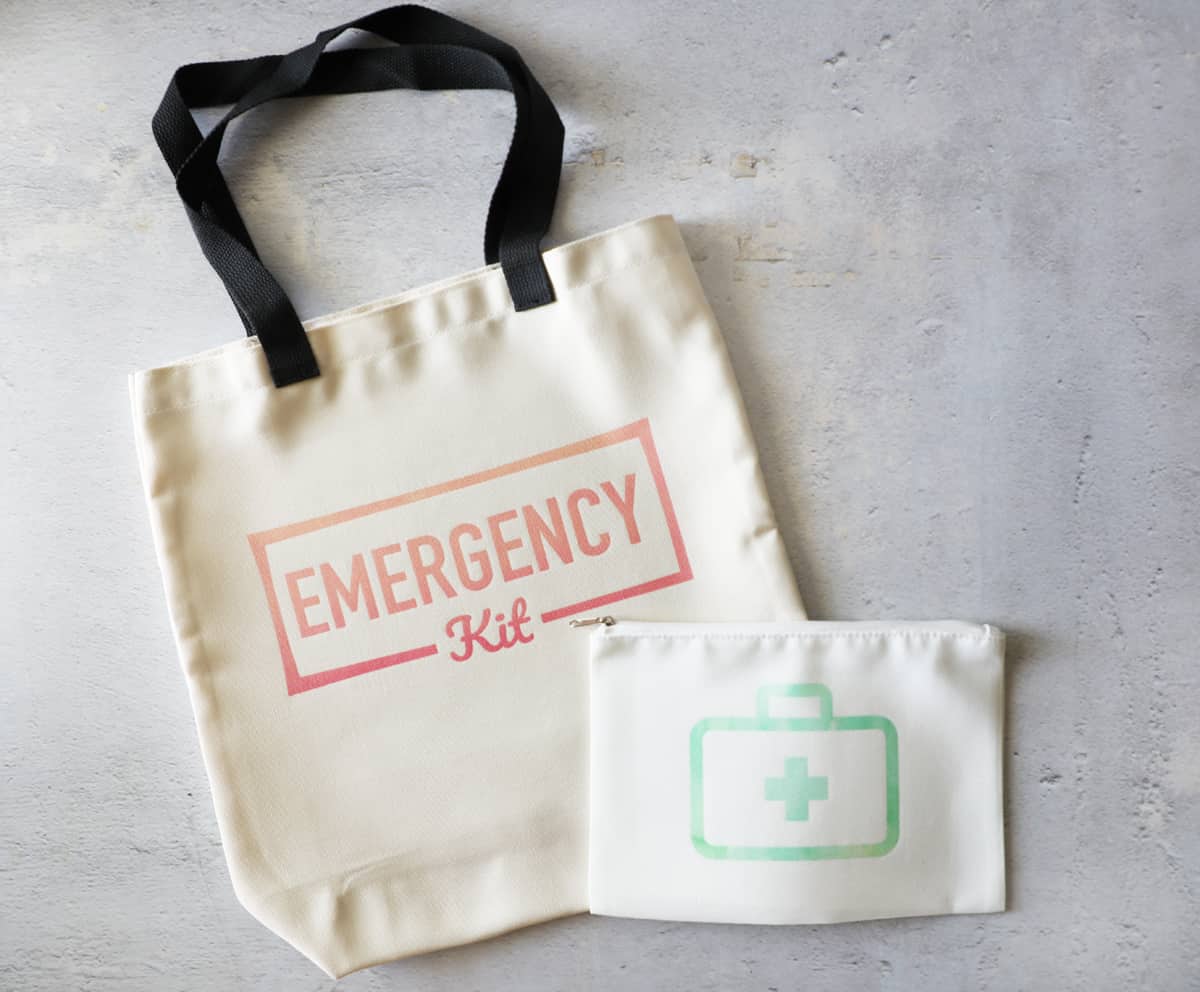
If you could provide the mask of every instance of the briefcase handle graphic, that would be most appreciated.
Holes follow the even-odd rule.
[[[757,690],[757,712],[759,721],[765,725],[771,725],[781,720],[801,719],[811,724],[811,729],[821,729],[830,727],[833,722],[832,694],[826,686],[817,683],[766,684]],[[777,717],[772,714],[772,701],[780,697],[807,697],[817,699],[819,708],[817,717]]]
[[[880,857],[890,852],[899,841],[899,760],[897,731],[891,720],[882,715],[833,716],[832,692],[821,683],[775,683],[757,687],[755,716],[702,718],[693,726],[690,737],[690,819],[692,844],[697,852],[707,858],[725,860],[812,861]],[[884,747],[883,789],[886,821],[879,837],[873,841],[808,845],[773,846],[714,843],[708,839],[705,822],[704,741],[708,733],[730,731],[875,731],[881,733]],[[816,700],[816,716],[777,716],[772,712],[779,700],[788,698]],[[806,759],[796,763],[797,773],[809,783],[820,785],[820,794],[812,793],[815,799],[828,798],[828,782],[823,779],[809,779],[807,763]],[[781,786],[766,785],[767,790]]]

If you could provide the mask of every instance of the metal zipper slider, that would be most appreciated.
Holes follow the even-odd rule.
[[[616,623],[615,619],[611,616],[602,616],[586,618],[579,618],[570,620],[568,625],[574,628],[578,628],[597,625],[611,626]]]

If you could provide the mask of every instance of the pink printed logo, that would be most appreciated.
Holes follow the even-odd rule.
[[[692,572],[647,419],[607,433],[437,485],[248,536],[275,627],[289,695],[398,664],[444,654],[453,664],[535,642],[537,626],[691,580]]]

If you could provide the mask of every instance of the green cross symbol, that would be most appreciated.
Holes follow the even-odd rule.
[[[828,800],[828,779],[824,776],[809,776],[807,757],[790,757],[785,760],[783,777],[768,777],[765,782],[765,798],[769,801],[784,801],[787,821],[808,821],[810,800]]]

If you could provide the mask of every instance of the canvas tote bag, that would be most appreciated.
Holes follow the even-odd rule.
[[[186,66],[175,75],[155,119],[155,132],[206,255],[230,292],[248,337],[130,377],[137,448],[158,559],[233,883],[242,902],[255,916],[333,975],[587,909],[587,640],[568,627],[569,618],[618,603],[650,620],[803,617],[722,341],[673,219],[656,216],[543,252],[561,165],[562,127],[551,103],[512,47],[426,9],[401,6],[334,28],[288,56]],[[484,269],[303,324],[256,252],[216,166],[219,142],[232,119],[271,98],[391,88],[507,88],[517,104],[514,138],[487,217]],[[324,53],[325,44],[350,27],[375,33],[393,45]],[[233,103],[232,110],[203,138],[188,109]]]

